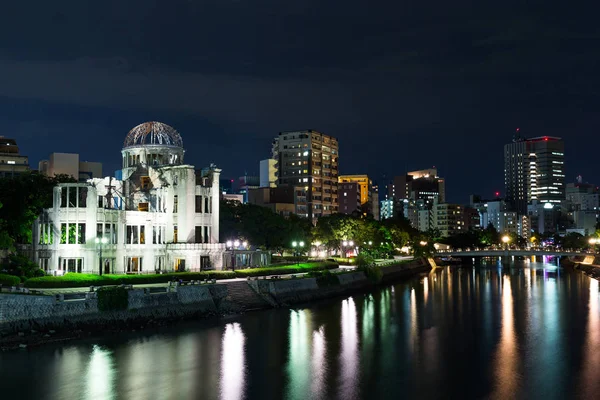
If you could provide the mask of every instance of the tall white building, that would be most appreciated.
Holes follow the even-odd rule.
[[[33,258],[47,273],[62,274],[67,272],[106,273],[134,273],[212,269],[223,269],[225,245],[219,243],[219,169],[213,165],[196,173],[193,166],[185,164],[182,138],[172,127],[158,122],[147,122],[133,128],[127,135],[122,152],[122,181],[111,178],[93,178],[84,183],[62,184],[54,188],[53,207],[45,210],[35,223],[33,238]]]

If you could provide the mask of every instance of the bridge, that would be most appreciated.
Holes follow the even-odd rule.
[[[570,257],[579,256],[593,256],[596,254],[580,250],[573,250],[529,249],[475,249],[473,250],[439,250],[436,252],[436,256],[443,257],[491,257],[532,256],[558,256],[562,257],[566,256]]]

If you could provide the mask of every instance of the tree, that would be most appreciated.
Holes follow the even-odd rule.
[[[0,210],[0,219],[3,230],[14,243],[31,243],[32,237],[32,227],[34,222],[40,215],[43,209],[52,207],[53,197],[53,189],[58,183],[69,182],[76,182],[74,178],[64,175],[49,177],[37,173],[29,172],[14,177],[0,178],[0,202],[4,205]],[[1,242],[6,245],[5,241]]]

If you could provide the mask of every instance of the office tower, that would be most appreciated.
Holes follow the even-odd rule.
[[[273,141],[273,157],[277,162],[278,185],[292,186],[296,188],[296,214],[308,218],[315,224],[318,217],[338,212],[338,143],[337,139],[313,130],[282,132]]]
[[[30,170],[29,169],[28,157],[21,155],[18,147],[14,139],[5,138],[4,136],[0,136],[0,177],[13,177]]]
[[[528,139],[517,137],[510,143],[504,146],[505,174],[505,197],[511,208],[520,215],[527,215],[527,205],[536,199],[538,203],[560,205],[565,199],[564,144],[561,138],[545,136]]]
[[[445,203],[445,180],[437,175],[437,168],[431,168],[423,170],[409,172],[404,175],[396,176],[388,188],[388,197],[399,199],[424,200],[431,207],[436,200],[439,203]]]

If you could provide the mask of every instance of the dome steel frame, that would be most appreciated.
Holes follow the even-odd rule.
[[[124,148],[136,146],[154,145],[171,146],[183,148],[183,142],[179,133],[172,127],[163,123],[155,121],[151,121],[140,124],[129,131],[124,142]]]

